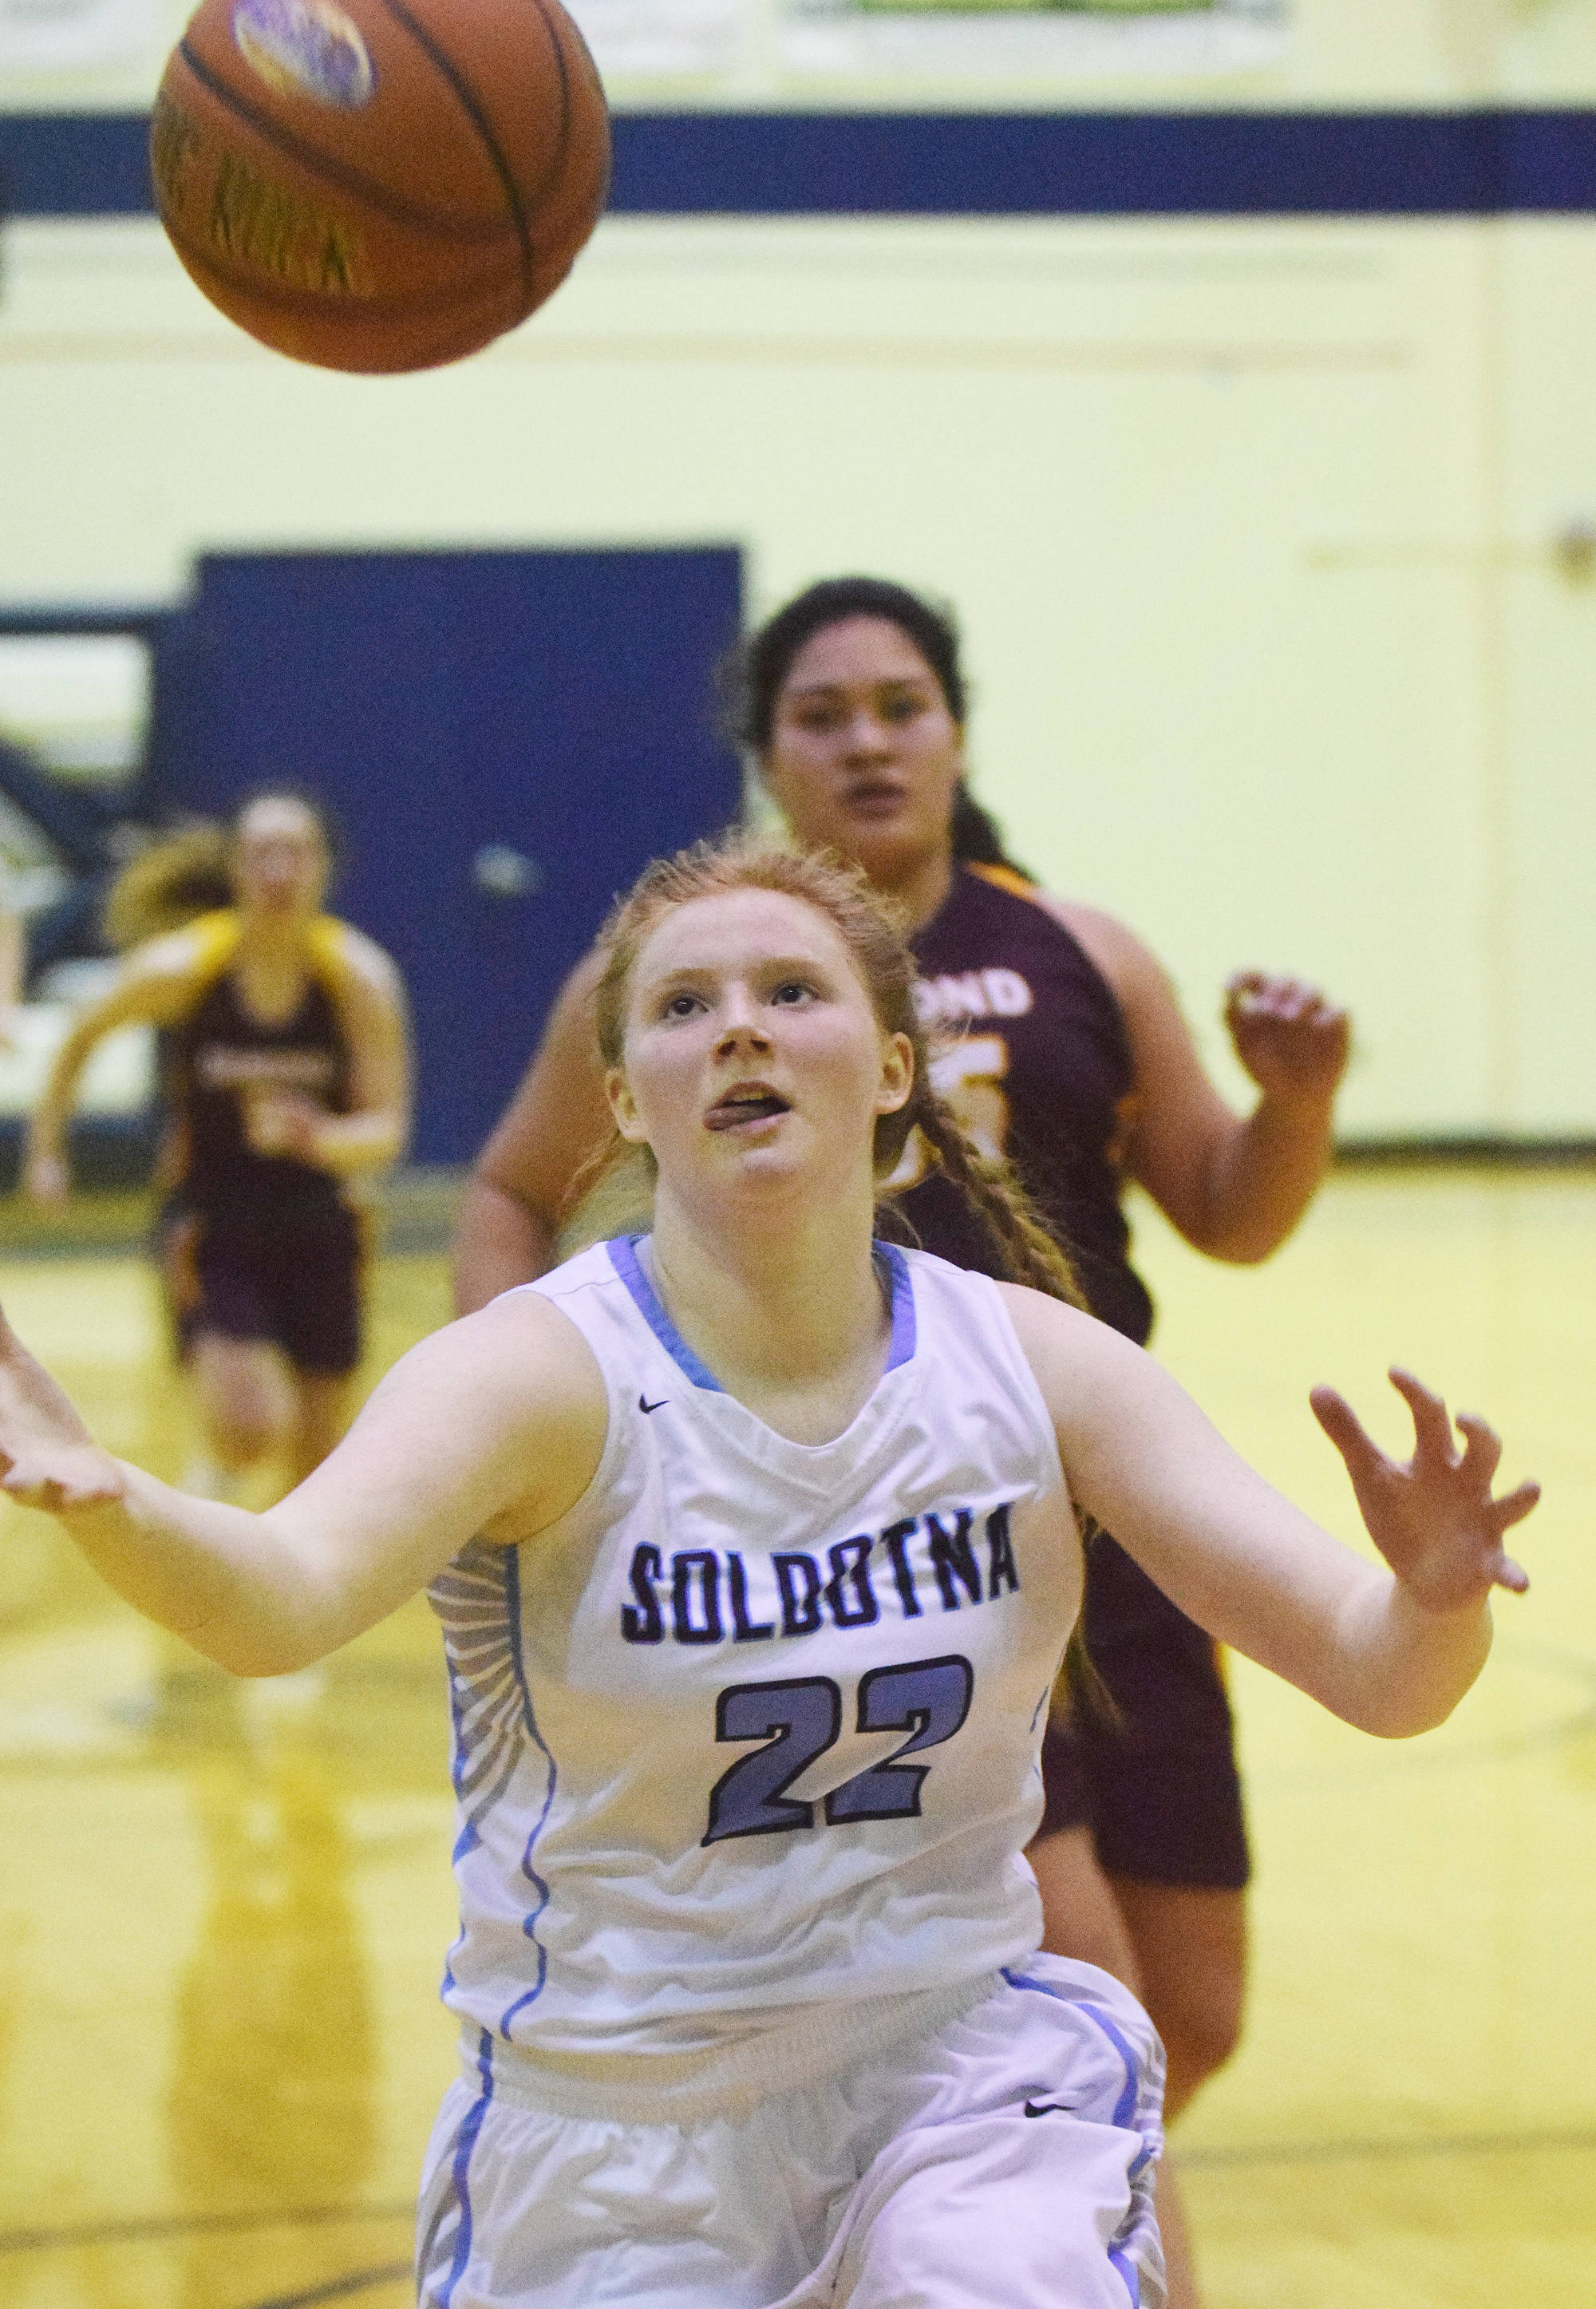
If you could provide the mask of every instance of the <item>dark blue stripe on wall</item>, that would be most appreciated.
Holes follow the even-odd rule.
[[[617,115],[612,211],[623,213],[755,215],[1264,215],[1471,216],[1596,212],[1596,110],[1465,112],[1056,114],[688,113]],[[17,217],[147,213],[151,206],[142,116],[0,115],[0,204]]]
[[[654,212],[1057,215],[1483,214],[1511,208],[1596,207],[1596,114],[1263,114],[833,115],[624,116],[617,119],[616,209]],[[1544,142],[1552,202],[1537,198]]]
[[[0,215],[49,216],[138,214],[150,212],[154,206],[148,164],[148,117],[142,115],[0,115]]]

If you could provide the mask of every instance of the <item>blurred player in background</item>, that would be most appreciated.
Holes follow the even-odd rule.
[[[94,1045],[116,1029],[140,1023],[161,1029],[168,1125],[160,1169],[167,1197],[157,1239],[160,1264],[182,1358],[194,1381],[209,1459],[188,1474],[188,1487],[226,1498],[258,1460],[277,1457],[298,1482],[327,1454],[346,1423],[350,1383],[360,1357],[364,1236],[361,1187],[401,1153],[409,1129],[410,1062],[403,989],[392,959],[362,933],[321,911],[332,865],[325,821],[315,804],[291,792],[262,792],[240,807],[228,828],[195,827],[142,854],[117,880],[107,905],[107,932],[128,955],[116,984],[81,1015],[62,1047],[31,1124],[24,1174],[26,1189],[41,1205],[60,1206],[68,1193],[65,1136],[78,1079]]]
[[[1048,895],[1007,860],[997,828],[967,792],[963,763],[967,693],[953,619],[909,591],[874,579],[841,579],[808,588],[753,636],[738,665],[732,724],[796,840],[853,860],[907,912],[927,1023],[946,1038],[936,1084],[978,1145],[1007,1156],[1078,1271],[1097,1315],[1141,1345],[1152,1329],[1152,1300],[1130,1264],[1122,1189],[1139,1181],[1195,1248],[1229,1261],[1262,1260],[1287,1237],[1312,1198],[1329,1157],[1333,1096],[1349,1053],[1346,1014],[1297,980],[1243,972],[1227,987],[1225,1015],[1235,1049],[1261,1093],[1251,1115],[1238,1119],[1207,1078],[1165,973],[1135,935],[1096,908]],[[1229,1706],[1214,1646],[1106,1535],[1090,1549],[1084,1635],[1117,1717],[1088,1709],[1050,1731],[1045,1752],[1048,1809],[1031,1856],[1043,1893],[1048,1949],[1111,1969],[1144,1999],[1169,2052],[1168,2114],[1175,2116],[1235,2046],[1244,1992],[1248,1859]],[[479,1159],[462,1208],[456,1254],[457,1303],[466,1310],[552,1266],[573,1184],[608,1125],[592,1051],[596,956],[572,973],[516,1098]],[[991,1245],[917,1139],[894,1180],[918,1242],[959,1265],[991,1269]],[[1166,2174],[1159,2191],[1174,2309],[1197,2299],[1178,2205]]]

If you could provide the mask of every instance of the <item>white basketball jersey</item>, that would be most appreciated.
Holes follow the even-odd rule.
[[[474,1542],[433,1585],[451,1680],[462,1929],[444,1982],[444,2000],[465,2018],[536,2055],[690,2051],[831,2002],[946,1988],[1030,1954],[1040,1938],[1040,1902],[1023,1849],[1041,1814],[1039,1747],[1050,1691],[1080,1597],[1080,1561],[1053,1428],[995,1284],[925,1254],[883,1248],[893,1327],[886,1372],[845,1433],[819,1446],[786,1440],[722,1389],[676,1332],[630,1241],[589,1250],[533,1285],[568,1318],[593,1350],[608,1390],[608,1440],[588,1492],[556,1526],[514,1549]]]

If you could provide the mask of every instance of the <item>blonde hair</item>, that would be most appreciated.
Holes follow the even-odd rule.
[[[667,914],[695,900],[749,889],[766,889],[807,904],[830,921],[844,945],[884,1034],[904,1034],[913,1051],[913,1083],[907,1104],[876,1121],[872,1161],[878,1183],[891,1177],[917,1129],[937,1164],[979,1215],[1006,1276],[1083,1309],[1087,1302],[1067,1256],[1042,1224],[1029,1196],[1008,1164],[987,1156],[973,1144],[932,1085],[926,1033],[915,1002],[915,964],[905,941],[899,909],[872,887],[862,869],[827,852],[795,852],[758,835],[740,835],[653,861],[611,912],[599,939],[606,964],[595,994],[599,1055],[607,1068],[623,1064],[626,999],[637,957],[650,933]],[[580,1172],[571,1192],[578,1206],[574,1232],[591,1241],[620,1215],[645,1208],[654,1173],[649,1151],[628,1146],[617,1131]]]
[[[261,803],[287,801],[305,813],[316,827],[331,868],[336,861],[336,833],[324,806],[312,796],[288,783],[262,785],[238,799],[222,823],[194,817],[143,847],[117,874],[101,906],[101,925],[108,943],[123,953],[151,938],[180,930],[203,914],[230,907],[237,902],[232,871],[242,822]]]
[[[200,821],[154,842],[134,857],[116,875],[103,902],[101,921],[108,944],[124,953],[152,938],[179,930],[201,915],[231,904],[228,838],[220,825]]]

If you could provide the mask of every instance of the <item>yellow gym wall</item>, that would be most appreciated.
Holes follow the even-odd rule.
[[[21,603],[171,598],[196,550],[259,545],[735,540],[745,546],[756,610],[815,575],[867,566],[943,591],[961,607],[977,687],[972,756],[1017,853],[1057,886],[1121,912],[1164,956],[1221,1072],[1216,990],[1229,968],[1250,962],[1315,973],[1355,1007],[1359,1045],[1342,1112],[1349,1135],[1596,1134],[1596,914],[1587,891],[1596,814],[1586,757],[1596,710],[1596,584],[1578,549],[1579,523],[1596,521],[1596,222],[672,221],[608,221],[548,312],[487,354],[435,376],[367,382],[304,370],[257,350],[209,309],[147,221],[23,222],[6,229],[0,321],[0,601]],[[1241,79],[1025,88],[1023,104],[1385,106],[1596,102],[1596,0],[1298,0],[1286,61]],[[9,82],[0,101],[18,110],[147,103],[155,65],[134,74]],[[739,82],[734,101],[816,102],[835,92],[766,75]],[[620,83],[621,103],[709,102],[712,90]],[[902,101],[902,91],[855,87],[850,101]],[[970,96],[916,87],[919,105]]]

